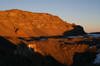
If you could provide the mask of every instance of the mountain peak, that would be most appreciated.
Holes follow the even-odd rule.
[[[0,35],[7,36],[14,36],[21,37],[25,37],[30,36],[28,37],[34,36],[32,37],[47,36],[54,36],[63,35],[64,32],[73,30],[75,28],[72,26],[76,26],[75,24],[71,24],[64,21],[57,16],[54,16],[50,14],[46,13],[35,13],[27,11],[20,10],[16,9],[10,9],[12,10],[0,11],[0,28],[2,32],[1,31]],[[82,29],[83,33],[86,33],[83,31]],[[14,29],[15,28],[17,29]]]

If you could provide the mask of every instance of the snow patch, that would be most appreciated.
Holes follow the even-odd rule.
[[[41,39],[38,41],[45,41],[47,39],[45,38]]]
[[[90,46],[90,49],[94,47],[95,46]]]
[[[96,58],[94,62],[92,63],[97,65],[100,64],[100,51],[96,56]]]
[[[66,36],[69,38],[83,38],[85,36]]]
[[[87,34],[87,36],[96,37],[100,37],[100,34]]]
[[[31,46],[29,44],[29,49],[31,52]]]

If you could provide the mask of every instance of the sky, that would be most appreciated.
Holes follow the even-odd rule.
[[[74,23],[78,25],[82,25],[80,26],[84,27],[85,32],[100,32],[100,0],[0,0],[0,11],[3,10],[15,9],[19,9],[21,10],[34,12],[43,13],[47,13],[58,16],[63,20],[68,22],[69,23]]]

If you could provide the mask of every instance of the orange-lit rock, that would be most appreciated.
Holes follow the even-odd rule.
[[[47,55],[51,56],[58,61],[63,64],[67,65],[71,65],[73,62],[73,57],[75,52],[81,53],[91,50],[89,48],[91,47],[89,45],[81,44],[77,45],[79,44],[67,45],[69,44],[65,44],[62,42],[58,42],[62,40],[63,41],[67,41],[64,39],[48,39],[48,40],[41,42],[43,41],[38,41],[37,43],[29,44],[28,43],[28,47],[33,48],[35,52],[39,52],[40,54],[44,56],[49,56]]]
[[[3,36],[12,36],[23,37],[30,36],[28,37],[33,37],[48,36],[54,36],[63,35],[64,32],[73,30],[75,28],[72,26],[77,26],[74,24],[67,23],[61,19],[57,16],[54,16],[50,14],[46,13],[37,13],[26,11],[24,11],[16,9],[11,9],[13,10],[0,11],[0,31],[1,29],[0,35]],[[18,28],[18,29],[17,33],[16,33],[14,28],[16,28],[14,27]],[[84,30],[81,30],[79,31],[83,31]],[[84,33],[86,32],[82,32]]]

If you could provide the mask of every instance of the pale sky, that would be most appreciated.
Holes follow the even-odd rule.
[[[44,13],[48,13],[50,14],[59,16],[62,20],[67,21],[69,23],[75,23],[75,24],[83,26],[85,31],[88,32],[100,32],[100,0],[0,0],[0,11],[2,10],[17,9],[29,11],[34,12]]]

